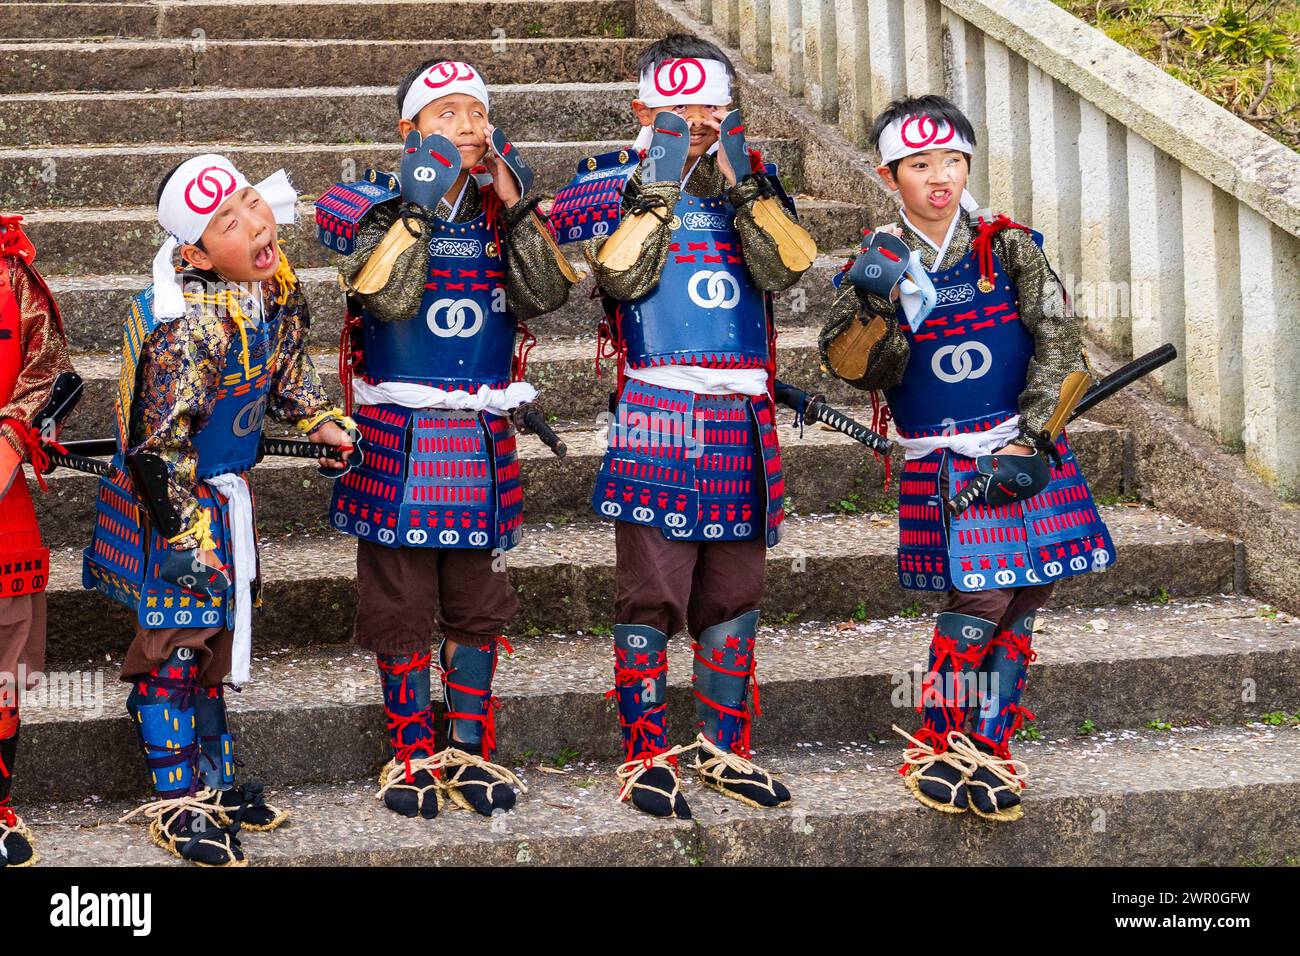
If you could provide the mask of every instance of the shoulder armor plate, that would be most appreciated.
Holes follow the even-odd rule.
[[[549,213],[548,223],[558,243],[565,244],[609,235],[614,232],[621,218],[621,202],[624,189],[640,160],[638,152],[630,148],[590,157],[579,162],[575,176],[570,183],[558,191]]]
[[[351,254],[355,244],[355,227],[372,208],[400,197],[400,186],[396,176],[367,168],[362,178],[354,182],[337,183],[317,199],[315,206],[319,241],[328,248],[345,255]]]

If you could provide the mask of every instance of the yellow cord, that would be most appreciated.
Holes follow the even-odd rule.
[[[165,539],[168,544],[172,544],[191,535],[200,541],[199,549],[207,551],[215,550],[216,545],[211,535],[211,520],[208,512],[205,508],[200,507],[191,526],[173,537]]]
[[[344,430],[353,431],[357,429],[356,421],[345,415],[341,408],[335,407],[321,412],[309,419],[301,419],[296,426],[303,432],[308,434],[315,430],[327,420],[336,420]]]

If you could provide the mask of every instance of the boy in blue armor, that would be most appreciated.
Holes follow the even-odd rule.
[[[288,815],[267,804],[257,783],[234,787],[234,742],[227,720],[222,681],[238,686],[250,680],[251,614],[260,585],[253,506],[248,474],[257,460],[264,416],[294,423],[315,442],[345,447],[353,442],[354,425],[329,403],[306,348],[309,319],[305,294],[277,242],[277,223],[292,222],[296,193],[282,171],[253,187],[223,155],[206,154],[184,161],[165,177],[158,191],[158,221],[170,236],[154,258],[153,283],[134,299],[125,326],[117,408],[118,450],[112,472],[100,481],[94,537],[85,554],[84,583],[131,607],[139,619],[121,677],[133,685],[127,704],[149,768],[157,798],[132,812],[149,818],[151,840],[175,855],[202,866],[244,865],[238,829],[268,830],[278,827]],[[178,246],[185,269],[178,278],[172,259]],[[342,468],[340,463],[320,458],[322,469]]]
[[[339,269],[349,298],[341,362],[367,448],[365,465],[339,480],[330,509],[333,526],[358,538],[358,601],[353,640],[376,653],[393,756],[381,772],[379,795],[396,814],[433,819],[445,800],[487,816],[513,807],[520,781],[506,768],[489,761],[495,748],[492,682],[504,629],[518,610],[517,598],[499,554],[519,542],[523,514],[515,431],[510,418],[538,394],[524,379],[530,336],[525,322],[562,306],[576,277],[535,210],[540,197],[529,194],[533,175],[506,136],[488,120],[489,94],[481,74],[467,62],[429,60],[409,72],[397,90],[398,134],[404,141],[399,175],[368,171],[361,181],[334,185],[316,204],[321,241],[344,256]],[[431,697],[431,639],[436,628],[443,634],[436,665],[445,689],[447,746],[436,747]]]
[[[753,806],[778,807],[791,800],[787,788],[750,759],[750,719],[758,710],[757,692],[749,700],[766,552],[780,537],[783,486],[772,395],[776,359],[770,293],[791,287],[817,256],[814,243],[796,221],[773,168],[746,146],[740,111],[730,108],[733,66],[717,46],[689,35],[673,35],[653,44],[639,57],[640,87],[632,108],[642,130],[632,149],[587,159],[552,206],[550,221],[562,241],[580,241],[605,301],[603,332],[618,357],[617,407],[592,501],[595,512],[616,521],[615,688],[627,761],[619,768],[620,796],[651,816],[691,816],[679,786],[677,756],[694,749],[694,768],[705,785]],[[686,625],[694,642],[693,681],[700,732],[689,745],[671,745],[666,712],[668,637]]]
[[[1010,756],[1009,741],[1028,714],[1021,705],[1036,615],[1060,578],[1106,568],[1115,560],[1114,546],[1061,429],[1089,380],[1078,321],[1068,313],[1063,288],[1044,255],[1041,234],[978,207],[965,188],[976,137],[966,116],[941,96],[894,101],[875,120],[870,139],[882,154],[878,175],[901,198],[900,224],[876,231],[836,280],[842,289],[819,338],[824,362],[835,374],[859,388],[884,391],[906,461],[900,484],[899,578],[904,588],[948,592],[934,632],[922,694],[922,727],[907,748],[903,770],[908,789],[920,802],[942,812],[972,812],[994,821],[1018,820],[1027,767]],[[962,511],[949,500],[981,474],[989,479],[988,492]]]

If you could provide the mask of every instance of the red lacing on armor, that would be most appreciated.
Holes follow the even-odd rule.
[[[872,409],[872,430],[883,438],[887,438],[889,424],[892,420],[892,411],[880,392],[873,390],[870,394]],[[892,455],[883,455],[885,476],[884,491],[888,492],[890,487],[892,474]],[[882,457],[879,451],[873,451],[873,455],[878,459]]]
[[[1026,665],[1034,662],[1037,658],[1036,651],[1031,648],[1032,635],[1021,634],[1007,630],[999,633],[988,645],[988,651],[999,645],[1023,655]]]
[[[0,822],[11,828],[16,828],[18,825],[17,815],[13,812],[10,801],[11,797],[7,797],[0,801]]]
[[[478,697],[487,698],[484,713],[479,714],[456,712],[449,709],[445,715],[450,728],[450,722],[457,719],[469,720],[481,723],[484,729],[481,745],[481,756],[487,760],[496,749],[494,715],[500,704],[499,698],[490,695],[490,689],[485,688],[481,689],[450,682],[449,677],[457,669],[453,667],[449,669],[439,668],[441,679],[445,689],[453,689]],[[507,653],[513,655],[513,648],[504,636],[497,636],[492,642],[505,648]],[[495,670],[495,650],[494,652],[493,673]],[[454,738],[449,743],[455,744]]]
[[[932,667],[923,678],[921,692],[921,705],[915,709],[920,713],[934,697],[933,690],[935,682],[942,677],[940,672],[945,662],[951,662],[954,676],[954,688],[953,699],[949,701],[942,691],[938,696],[941,702],[938,706],[945,716],[945,726],[960,727],[965,717],[961,682],[955,678],[961,674],[963,663],[973,668],[978,665],[984,654],[984,647],[972,646],[963,651],[957,649],[956,639],[935,632],[933,642],[935,659]]]
[[[987,222],[980,216],[975,235],[972,240],[972,251],[976,258],[981,279],[991,283],[994,279],[992,240],[993,236],[1002,231],[1009,228],[1019,229],[1027,233],[1031,232],[1029,227],[1016,223],[1004,214],[1000,214],[991,222]]]
[[[619,717],[620,725],[625,734],[626,760],[641,758],[649,768],[651,759],[666,748],[656,746],[650,739],[664,734],[664,723],[656,724],[650,720],[651,715],[660,714],[666,709],[666,702],[646,711],[631,724],[624,719],[620,709]],[[647,679],[657,679],[667,674],[668,666],[666,662],[654,667],[638,668],[615,664],[615,687],[605,693],[605,700],[617,697],[619,687],[634,686]]]
[[[381,671],[393,678],[401,678],[398,696],[398,703],[406,703],[410,701],[407,679],[412,671],[422,670],[430,666],[432,655],[430,651],[422,654],[413,654],[407,661],[394,664],[386,664],[382,658],[378,658],[378,665]]]
[[[1010,759],[1009,742],[1024,724],[1026,720],[1032,721],[1036,719],[1036,715],[1017,703],[1011,703],[1005,708],[1005,712],[1012,715],[1013,720],[1004,737],[999,741],[994,741],[978,734],[971,734],[972,738],[984,743],[991,748],[995,756],[1005,760]]]
[[[517,322],[520,337],[513,363],[514,371],[512,381],[521,382],[525,380],[527,362],[529,355],[538,341],[524,322]]]
[[[612,318],[607,315],[599,322],[595,361],[596,378],[601,379],[601,364],[602,359],[614,359],[616,366],[616,396],[621,396],[626,379],[626,362],[627,346],[621,334],[622,311],[623,307],[620,303],[615,310],[615,314]],[[592,298],[599,294],[599,289],[593,288]]]
[[[922,726],[913,736],[919,743],[927,745],[937,754],[943,754],[948,748],[947,734],[938,731],[930,727]],[[905,762],[897,771],[902,775],[906,775],[913,764]]]
[[[43,473],[51,468],[47,448],[63,454],[67,454],[67,449],[55,439],[44,440],[32,427],[29,423],[14,417],[0,418],[0,425],[9,424],[20,439],[26,451],[28,460],[32,467],[41,491],[48,491],[48,486]]]
[[[421,752],[426,756],[432,756],[435,751],[434,731],[430,724],[431,712],[427,709],[408,715],[397,714],[386,707],[387,727],[390,733],[390,741],[395,753],[395,759],[403,764],[405,768],[404,778],[406,783],[412,783],[414,779],[411,767],[411,761],[416,752]],[[402,742],[403,733],[412,726],[418,726],[428,731],[428,735],[408,744]],[[435,771],[434,776],[441,776]]]
[[[1013,721],[1007,735],[1007,740],[1013,737],[1017,731],[1021,728],[1026,720],[1035,721],[1037,716],[1018,703],[1009,704],[1007,709],[1013,716]],[[1006,757],[1007,745],[1005,739],[999,747],[1000,756]]]
[[[739,718],[742,722],[742,739],[738,742],[732,742],[731,749],[746,759],[751,758],[750,741],[750,729],[753,716],[762,716],[759,687],[756,677],[756,656],[750,653],[750,667],[746,670],[740,671],[729,669],[708,660],[701,655],[702,645],[693,642],[692,646],[695,660],[716,672],[748,680],[751,688],[753,706],[752,713],[747,705],[743,710],[727,707],[709,699],[693,688],[693,693],[697,699],[722,713]],[[692,683],[697,678],[693,674]]]
[[[346,310],[340,338],[338,368],[345,414],[350,417],[354,407],[353,384],[353,375],[355,368],[361,364],[362,350],[360,346],[355,344],[360,341],[360,333],[362,326],[361,316]]]

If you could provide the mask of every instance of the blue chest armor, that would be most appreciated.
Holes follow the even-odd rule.
[[[464,225],[436,219],[429,240],[430,256],[425,292],[417,315],[403,322],[380,322],[363,310],[363,361],[365,378],[372,382],[411,382],[474,392],[483,384],[496,389],[510,382],[517,322],[507,310],[504,255],[484,214]]]
[[[702,198],[683,194],[674,207],[674,227],[667,259],[658,284],[646,297],[621,305],[617,332],[626,346],[626,361],[631,369],[678,364],[720,368],[760,368],[769,363],[768,313],[764,294],[754,286],[741,256],[739,236],[734,226],[734,211],[724,197]]]
[[[126,474],[121,450],[113,459],[116,470],[99,481],[96,506],[96,522],[90,547],[83,552],[83,586],[98,590],[136,611],[140,624],[148,628],[233,626],[234,608],[223,596],[209,600],[191,595],[157,576],[159,561],[168,546],[156,529],[149,528],[149,541],[144,541],[144,507]],[[216,552],[224,565],[232,561],[227,503],[201,479],[220,474],[245,472],[256,463],[267,397],[274,371],[272,365],[279,326],[278,315],[255,327],[244,325],[248,346],[248,365],[245,369],[241,337],[232,335],[214,405],[206,422],[191,438],[198,456],[195,497],[208,514]],[[150,334],[158,325],[152,314],[152,287],[134,298],[124,331],[122,387],[118,410],[119,450],[127,445],[132,406],[141,399],[135,392],[138,363]]]
[[[509,549],[519,542],[522,520],[522,497],[514,427],[507,418],[487,413],[411,409],[397,404],[362,405],[353,414],[366,443],[365,463],[334,482],[330,520],[337,530],[389,547]],[[362,311],[362,374],[369,383],[399,382],[475,392],[482,386],[501,389],[511,381],[517,323],[506,307],[505,254],[484,214],[465,224],[435,219],[429,239],[430,256],[424,294],[417,314],[404,322],[382,322]],[[316,204],[322,244],[349,253],[356,225],[374,205],[398,198],[394,178],[368,171],[361,183],[337,184]]]
[[[980,502],[956,517],[948,517],[939,478],[946,477],[949,498],[976,476],[974,459],[941,449],[905,463],[899,486],[899,579],[909,589],[973,591],[1038,584],[1111,566],[1116,551],[1064,434],[1057,442],[1063,465],[1051,469],[1051,483],[1040,494],[1025,502],[994,508]],[[993,288],[981,292],[975,254],[970,254],[948,270],[930,274],[939,299],[929,317],[913,332],[899,307],[899,324],[911,348],[903,380],[885,393],[900,434],[906,437],[938,436],[949,430],[960,432],[985,431],[1016,414],[1034,350],[1033,338],[1020,320],[1017,287],[994,253]],[[1036,231],[1032,237],[1041,246],[1042,238]]]
[[[658,527],[668,539],[729,541],[762,538],[771,546],[779,542],[783,517],[783,477],[773,404],[768,396],[703,395],[628,379],[622,391],[592,499],[593,510],[607,518]],[[742,258],[734,211],[724,196],[704,198],[683,194],[674,207],[671,245],[659,283],[647,296],[632,302],[606,302],[630,370],[669,365],[688,365],[717,368],[768,368],[771,358],[769,297],[753,284]],[[622,151],[585,160],[573,181],[558,193],[549,220],[559,242],[572,242],[612,235],[620,222],[623,191],[639,160],[634,152]],[[767,166],[771,181],[779,187],[775,166]]]

